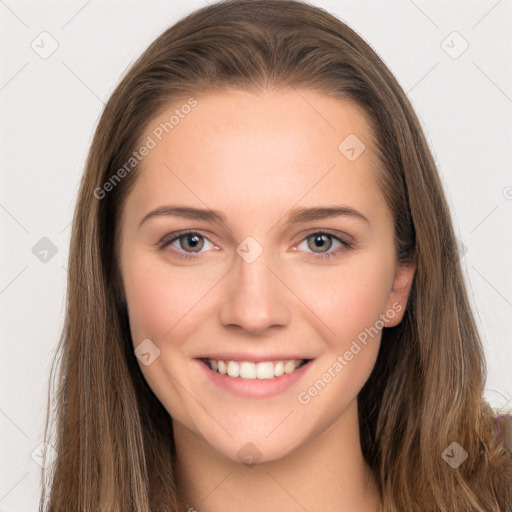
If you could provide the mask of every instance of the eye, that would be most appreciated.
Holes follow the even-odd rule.
[[[161,249],[163,249],[170,245],[178,257],[188,259],[195,259],[197,254],[201,253],[206,241],[215,249],[219,249],[219,247],[211,242],[208,238],[195,231],[184,231],[186,232],[171,233],[162,238],[156,245]],[[311,250],[315,258],[331,258],[338,257],[342,251],[353,248],[353,244],[340,238],[333,234],[325,231],[319,230],[308,235],[301,243],[306,243],[307,247]],[[338,248],[330,252],[333,245],[333,240],[338,243]],[[322,249],[318,253],[316,249]]]
[[[180,258],[193,259],[196,257],[193,253],[200,253],[205,244],[204,241],[207,240],[214,248],[218,249],[219,248],[206,237],[195,231],[185,231],[187,232],[172,233],[161,239],[157,244],[162,250],[169,245],[173,246],[175,251]],[[181,246],[181,250],[174,244]]]
[[[320,230],[310,234],[300,243],[306,243],[307,246],[317,258],[326,258],[328,259],[338,257],[343,250],[353,248],[353,244],[334,235],[328,232]],[[332,251],[330,251],[333,245],[333,240],[338,243],[338,248]],[[322,252],[316,252],[316,249],[320,249]]]

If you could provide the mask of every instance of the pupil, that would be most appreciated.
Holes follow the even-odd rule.
[[[325,235],[321,234],[323,235],[318,235],[314,237],[314,241],[316,248],[322,248],[322,244],[324,244],[324,246],[328,238],[327,235]]]
[[[196,248],[199,243],[199,237],[196,235],[188,235],[186,236],[187,244],[189,245],[193,248]],[[195,240],[190,245],[189,241],[191,240]]]

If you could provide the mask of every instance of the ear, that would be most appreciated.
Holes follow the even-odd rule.
[[[393,327],[397,325],[402,321],[406,308],[416,269],[416,261],[415,257],[412,261],[401,264],[397,263],[396,270],[393,282],[392,287],[386,300],[385,309],[381,317],[384,323],[384,327]]]

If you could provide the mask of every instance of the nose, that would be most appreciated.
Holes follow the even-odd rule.
[[[261,333],[273,326],[285,326],[290,322],[291,314],[289,301],[291,292],[287,287],[284,280],[270,262],[268,257],[269,251],[264,251],[256,260],[249,263],[237,255],[233,268],[226,277],[227,281],[227,287],[220,311],[220,320],[225,327],[236,326],[249,333],[256,335]]]

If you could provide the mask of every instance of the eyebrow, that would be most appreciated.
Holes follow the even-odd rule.
[[[357,210],[351,207],[343,205],[338,206],[303,208],[299,208],[291,211],[286,218],[285,223],[289,225],[319,220],[340,216],[350,217],[364,221],[370,226],[370,222],[367,217]],[[224,214],[217,210],[180,206],[169,206],[160,206],[146,214],[140,222],[139,227],[146,221],[151,218],[159,216],[175,216],[195,220],[211,222],[227,227],[228,223]]]

